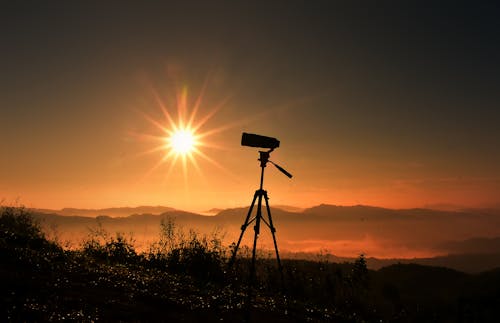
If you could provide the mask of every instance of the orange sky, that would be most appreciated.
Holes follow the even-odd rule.
[[[249,205],[259,179],[258,149],[239,146],[242,131],[277,137],[282,143],[270,158],[295,175],[291,181],[271,166],[266,171],[265,187],[269,192],[271,203],[305,207],[323,203],[347,205],[362,204],[398,208],[419,207],[438,204],[481,207],[500,205],[500,144],[498,102],[499,74],[492,58],[500,49],[486,39],[495,34],[486,18],[466,31],[474,37],[456,37],[465,32],[461,16],[450,7],[445,17],[439,8],[410,8],[403,4],[387,8],[328,4],[295,6],[239,4],[192,8],[177,4],[149,4],[138,7],[123,3],[119,10],[101,3],[99,13],[85,4],[66,4],[56,9],[41,5],[35,10],[13,6],[6,17],[1,65],[0,128],[0,200],[42,208],[164,205],[193,211]],[[198,156],[199,172],[189,163],[186,177],[179,162],[167,177],[170,160],[151,171],[166,151],[142,154],[156,145],[136,134],[162,135],[158,129],[142,115],[146,114],[168,127],[154,91],[171,115],[177,117],[179,91],[187,89],[186,112],[191,113],[205,85],[196,121],[218,109],[199,131],[225,129],[206,138],[206,143],[218,147],[199,147],[219,167]]]
[[[50,208],[76,207],[99,208],[112,206],[165,205],[193,211],[203,211],[215,207],[235,207],[249,204],[259,181],[258,148],[240,147],[241,131],[247,131],[276,136],[281,142],[281,147],[271,154],[271,159],[291,172],[295,176],[291,181],[270,165],[266,169],[265,185],[271,197],[271,204],[282,204],[306,207],[324,203],[346,205],[362,204],[398,208],[405,208],[447,203],[462,206],[492,206],[500,195],[499,181],[485,176],[486,170],[469,165],[466,157],[451,164],[439,159],[410,152],[407,158],[399,157],[388,149],[361,151],[347,144],[352,138],[338,139],[331,143],[307,138],[308,132],[304,126],[301,141],[295,142],[297,136],[287,127],[286,118],[307,108],[308,103],[299,102],[273,106],[253,114],[249,109],[234,118],[233,113],[238,102],[229,100],[200,128],[200,134],[216,129],[220,131],[201,140],[214,147],[198,147],[214,163],[194,154],[199,170],[188,161],[185,175],[181,162],[176,162],[169,173],[172,157],[155,168],[169,149],[146,153],[158,144],[140,135],[166,136],[141,114],[147,114],[168,129],[169,125],[148,88],[143,87],[144,103],[128,102],[121,113],[104,120],[90,120],[79,126],[79,120],[62,120],[64,129],[59,132],[57,123],[49,124],[57,133],[42,141],[34,133],[24,138],[27,149],[17,149],[12,155],[4,157],[1,191],[6,202],[10,203],[18,197],[20,203],[31,207]],[[219,102],[207,100],[208,95],[203,100],[195,120],[201,119],[212,112]],[[228,96],[222,85],[210,94],[223,100]],[[174,102],[166,108],[176,118],[178,108],[174,99],[166,97],[165,92],[161,95]],[[189,93],[188,113],[200,91]]]

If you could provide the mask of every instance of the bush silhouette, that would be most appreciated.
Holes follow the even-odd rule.
[[[105,261],[112,263],[134,263],[141,257],[136,252],[133,246],[133,242],[120,233],[116,233],[115,237],[107,238],[102,242],[98,239],[92,238],[84,242],[83,247],[83,253],[86,255],[98,260]]]
[[[47,240],[39,224],[34,219],[31,213],[23,207],[0,206],[0,246],[3,248],[25,248],[37,250],[60,250],[60,247],[56,244]]]
[[[183,229],[176,225],[174,219],[167,217],[161,221],[160,241],[150,250],[148,257],[150,261],[158,266],[162,266],[169,271],[176,274],[183,273],[190,275],[197,282],[203,284],[210,282],[220,282],[223,280],[226,250],[222,246],[222,239],[216,231],[210,239],[205,235],[201,236],[192,230],[186,235]]]

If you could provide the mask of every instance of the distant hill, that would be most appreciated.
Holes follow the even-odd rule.
[[[448,211],[428,209],[419,208],[407,209],[389,209],[385,208],[361,205],[349,206],[341,206],[322,204],[321,205],[306,209],[302,212],[305,214],[327,217],[337,220],[352,221],[367,221],[390,220],[438,220],[446,218],[451,220],[466,217],[472,215],[500,215],[500,213],[483,212],[483,209],[478,210],[472,209],[461,211]]]
[[[215,217],[219,220],[225,222],[227,221],[242,224],[244,221],[248,213],[249,209],[248,207],[237,208],[225,209],[219,212]],[[288,219],[297,218],[303,218],[303,215],[300,213],[287,211],[280,208],[270,207],[272,219],[279,219],[283,218],[285,221],[287,216]],[[265,207],[263,207],[262,210],[264,216],[267,217],[267,212]],[[255,215],[257,206],[256,204],[251,214]]]
[[[272,209],[278,209],[289,212],[299,213],[303,211],[305,209],[299,207],[284,205],[274,205],[273,204]],[[203,214],[216,215],[220,213],[228,209],[218,208],[213,208],[202,213],[205,213]],[[245,207],[237,208],[233,208],[239,210],[244,210],[248,211],[249,205]]]
[[[452,241],[444,242],[436,246],[436,247],[449,252],[453,254],[464,253],[471,253],[469,254],[478,253],[500,253],[500,237],[493,238],[476,238],[468,239],[460,241]]]
[[[382,220],[390,220],[395,218],[398,214],[394,210],[376,207],[360,205],[350,206],[340,206],[323,204],[303,210],[303,213],[309,216],[314,216],[327,217],[333,220],[346,221]]]
[[[225,209],[217,208],[212,208],[204,212],[203,213],[211,215],[215,215],[219,213]]]
[[[280,209],[288,212],[292,212],[299,213],[304,211],[306,209],[304,208],[294,206],[286,205],[273,205],[272,207]]]
[[[381,259],[373,257],[367,259],[367,264],[369,268],[376,270],[394,264],[417,264],[426,266],[447,267],[458,271],[470,273],[477,273],[489,270],[500,268],[500,253],[473,253],[453,254],[449,255],[425,258],[400,259],[396,258],[390,259]],[[347,261],[353,261],[353,258],[347,258]]]
[[[168,207],[162,206],[139,206],[137,207],[121,207],[98,209],[88,209],[68,208],[64,208],[60,210],[44,209],[33,209],[33,211],[42,213],[57,214],[67,216],[78,216],[95,217],[99,216],[120,217],[124,217],[129,216],[135,214],[153,214],[158,215],[167,212],[175,210],[176,209]]]

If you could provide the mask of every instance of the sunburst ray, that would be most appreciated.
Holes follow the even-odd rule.
[[[199,158],[220,169],[227,171],[222,165],[203,152],[202,148],[224,149],[222,145],[209,141],[212,135],[228,129],[228,127],[207,128],[208,122],[228,101],[230,97],[227,97],[214,107],[208,110],[205,114],[201,116],[202,105],[208,84],[208,77],[204,83],[191,108],[189,106],[188,88],[184,85],[177,89],[175,97],[176,107],[172,108],[167,106],[157,91],[151,86],[151,92],[165,120],[156,119],[145,112],[139,111],[142,116],[159,131],[159,135],[136,133],[132,135],[141,140],[160,143],[140,154],[149,154],[164,151],[162,157],[146,172],[147,177],[165,163],[169,165],[165,177],[169,177],[178,164],[181,168],[184,179],[184,184],[188,185],[189,168],[193,167],[198,175],[204,178],[198,159]]]

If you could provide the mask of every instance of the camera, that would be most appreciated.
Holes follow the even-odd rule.
[[[245,133],[242,133],[241,144],[243,146],[255,147],[264,148],[274,149],[279,147],[280,143],[280,141],[275,138],[255,134],[247,133],[243,132]]]

